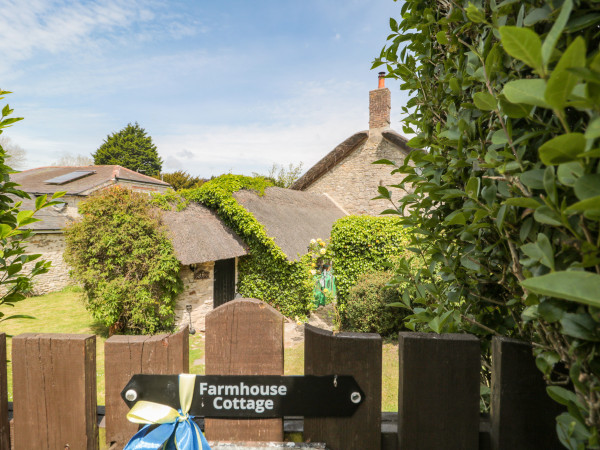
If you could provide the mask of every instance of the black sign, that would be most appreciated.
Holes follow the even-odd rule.
[[[351,417],[366,397],[352,376],[333,375],[327,376],[225,376],[209,375],[196,377],[194,394],[189,414],[195,416],[230,418],[270,418],[288,416],[321,417]],[[143,400],[168,405],[176,409],[180,409],[178,379],[178,375],[134,375],[120,394],[130,408],[138,401]]]

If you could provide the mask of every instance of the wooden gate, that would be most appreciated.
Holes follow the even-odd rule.
[[[214,309],[229,301],[233,300],[235,296],[235,258],[229,259],[219,260],[215,262],[214,271]]]

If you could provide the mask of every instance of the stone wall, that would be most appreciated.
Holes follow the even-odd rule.
[[[387,159],[398,162],[404,157],[404,153],[393,144],[382,137],[380,129],[372,129],[367,140],[339,163],[309,186],[306,190],[310,192],[323,193],[328,195],[349,214],[358,214],[379,215],[382,211],[391,207],[388,200],[370,200],[379,195],[378,186],[382,185],[387,186],[399,183],[402,178],[399,174],[391,175],[391,165],[373,165],[372,162],[381,159]]]
[[[186,310],[186,305],[192,305],[192,322],[193,326],[197,332],[204,331],[205,327],[205,315],[213,309],[214,269],[214,262],[207,262],[209,263],[198,264],[195,270],[196,274],[200,271],[208,272],[208,278],[202,279],[195,279],[192,270],[186,265],[181,265],[180,276],[184,284],[184,290],[177,299],[175,310],[177,328],[189,324],[189,316]]]
[[[34,254],[41,253],[43,259],[51,261],[52,266],[47,273],[34,277],[33,281],[34,295],[40,295],[51,292],[59,291],[68,285],[74,283],[69,276],[69,268],[63,259],[63,255],[65,248],[65,240],[63,233],[40,233],[35,235],[27,241],[27,254]]]

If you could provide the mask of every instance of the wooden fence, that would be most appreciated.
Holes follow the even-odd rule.
[[[561,448],[555,436],[555,417],[561,409],[545,395],[545,386],[527,344],[504,338],[493,339],[491,413],[488,417],[479,413],[479,379],[481,367],[478,339],[470,335],[403,333],[399,335],[398,413],[381,413],[382,341],[378,334],[333,333],[306,325],[305,331],[305,375],[353,375],[365,394],[365,401],[350,418],[207,419],[205,428],[207,439],[214,441],[283,440],[284,429],[303,432],[303,438],[312,442],[325,442],[331,450],[456,449],[546,449]],[[95,335],[24,334],[13,338],[13,418],[12,447],[18,450],[39,449],[98,449],[96,384]],[[251,299],[238,299],[209,312],[206,323],[206,374],[283,375],[283,316],[265,303]],[[119,393],[134,373],[174,374],[188,371],[188,335],[185,329],[173,335],[145,336],[113,336],[105,342],[106,436],[112,450],[121,448],[138,427],[124,419],[127,409]],[[12,448],[8,413],[5,335],[0,334],[0,450]]]

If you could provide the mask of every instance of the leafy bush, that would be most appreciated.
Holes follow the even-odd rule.
[[[312,296],[312,284],[306,256],[299,261],[288,261],[285,254],[266,233],[264,226],[257,221],[255,217],[235,200],[233,193],[241,189],[252,189],[263,195],[266,187],[272,186],[271,182],[261,177],[251,177],[228,174],[212,179],[196,189],[181,191],[181,195],[188,200],[201,203],[215,210],[222,220],[250,246],[250,254],[239,259],[237,291],[244,296],[263,300],[276,308],[283,314],[289,317],[304,317],[309,310]]]
[[[428,151],[414,151],[394,171],[405,176],[396,187],[407,192],[395,204],[404,224],[414,229],[411,245],[425,261],[419,273],[427,283],[415,283],[411,298],[413,328],[438,331],[461,330],[479,334],[487,343],[492,334],[513,336],[535,343],[536,363],[550,383],[561,383],[548,388],[549,395],[569,409],[557,419],[557,434],[567,448],[599,448],[598,427],[600,420],[600,360],[598,356],[600,336],[600,166],[600,63],[597,1],[470,2],[466,1],[408,0],[402,5],[400,22],[390,19],[392,32],[374,67],[386,64],[390,77],[398,78],[411,97],[407,104],[404,132],[417,134],[408,144]],[[569,371],[568,376],[554,371],[560,361]],[[395,199],[397,191],[383,190],[382,196]]]
[[[158,210],[151,207],[149,196],[118,187],[114,187],[92,196],[78,205],[83,218],[65,230],[66,246],[65,259],[72,269],[71,274],[84,287],[86,307],[95,318],[115,332],[150,334],[162,331],[169,331],[173,328],[175,299],[183,288],[179,275],[180,264],[174,253],[172,245],[161,226]]]
[[[326,250],[334,257],[333,266],[337,284],[338,306],[342,315],[344,311],[350,289],[356,284],[360,276],[367,273],[389,269],[406,254],[405,250],[408,240],[408,232],[397,217],[347,216],[336,221],[332,229],[330,243]]]
[[[390,272],[374,272],[361,275],[355,285],[349,289],[344,316],[344,328],[350,331],[379,333],[383,336],[395,336],[402,327],[402,322],[404,317],[410,312],[406,309],[399,310],[405,312],[399,314],[398,310],[387,305],[400,302],[401,292],[399,287],[387,285],[394,275]]]

